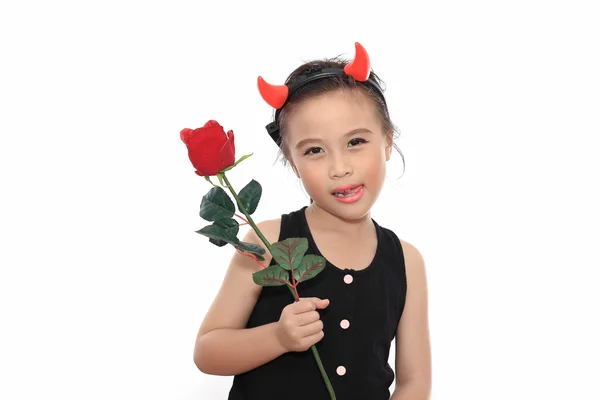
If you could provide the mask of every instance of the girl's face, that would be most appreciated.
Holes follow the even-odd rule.
[[[392,145],[392,132],[384,132],[375,107],[367,96],[360,92],[338,91],[308,100],[297,106],[296,110],[288,116],[285,140],[287,157],[295,173],[302,181],[304,187],[317,206],[343,219],[354,220],[366,216],[380,194],[386,174],[386,161],[390,160]],[[348,185],[359,189],[353,189],[353,193],[340,197],[334,193]]]

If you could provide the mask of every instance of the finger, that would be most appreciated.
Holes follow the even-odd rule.
[[[318,299],[320,300],[316,303],[316,307],[319,309],[323,309],[326,308],[329,304],[329,299]]]
[[[293,304],[293,311],[298,314],[316,310],[316,299],[310,298],[301,298],[301,299]]]
[[[324,332],[322,330],[314,334],[307,336],[304,340],[309,344],[307,345],[311,346],[322,340],[324,336]]]
[[[313,322],[300,327],[298,327],[298,335],[305,338],[319,333],[319,332],[323,331],[323,322],[320,320]]]
[[[325,308],[329,304],[329,300],[324,300],[314,297],[312,298],[302,298],[294,304],[294,312],[301,313],[315,310]]]
[[[298,326],[303,326],[314,322],[320,319],[320,315],[318,311],[309,311],[304,313],[298,314],[296,315],[297,321]]]

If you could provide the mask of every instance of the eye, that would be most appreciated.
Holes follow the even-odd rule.
[[[352,147],[353,147],[361,143],[367,143],[367,141],[361,138],[354,138],[348,143],[352,145]]]
[[[311,147],[303,154],[306,155],[315,155],[320,153],[320,150],[323,150],[319,147]]]

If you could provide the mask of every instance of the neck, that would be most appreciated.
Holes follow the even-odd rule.
[[[347,219],[334,214],[320,207],[314,203],[313,203],[306,208],[306,217],[310,225],[321,230],[332,231],[346,235],[353,235],[360,234],[372,230],[374,225],[372,220],[370,211],[358,219]]]

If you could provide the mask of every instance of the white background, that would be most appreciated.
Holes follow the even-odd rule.
[[[257,94],[256,76],[278,84],[305,59],[352,54],[357,40],[369,51],[374,69],[385,80],[391,113],[402,134],[398,143],[406,159],[406,171],[398,154],[394,152],[384,193],[372,213],[376,220],[416,246],[425,257],[430,285],[430,317],[434,372],[433,399],[600,399],[599,293],[600,239],[598,138],[600,133],[599,15],[594,1],[404,1],[393,4],[379,1],[140,2],[108,0],[95,2],[3,2],[0,8],[0,172],[1,176],[0,399],[225,399],[232,378],[203,375],[192,363],[195,335],[233,253],[231,248],[217,248],[194,232],[207,224],[197,215],[201,198],[210,188],[208,183],[194,174],[179,136],[181,128],[196,128],[213,118],[235,132],[238,155],[255,154],[228,175],[238,190],[254,177],[265,189],[255,219],[276,218],[309,202],[297,179],[276,160],[276,149],[264,130],[272,111]]]

